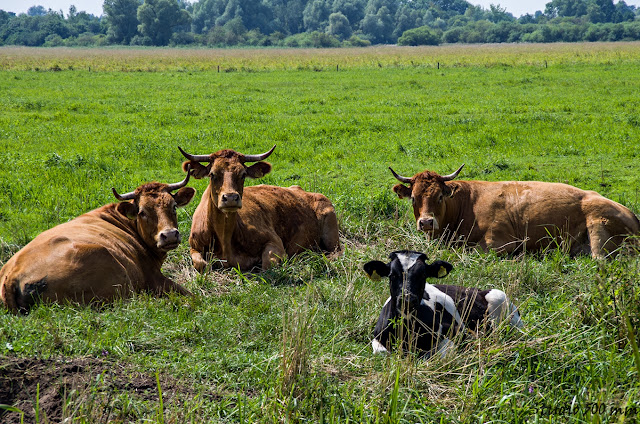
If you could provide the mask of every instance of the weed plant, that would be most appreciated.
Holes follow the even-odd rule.
[[[0,405],[2,422],[181,422],[471,423],[490,422],[634,422],[640,410],[639,293],[640,262],[636,245],[630,244],[615,258],[601,263],[586,257],[571,258],[561,249],[506,257],[450,246],[417,233],[410,207],[390,191],[395,182],[387,167],[409,176],[426,168],[447,174],[466,162],[460,179],[556,181],[598,191],[639,213],[640,116],[638,110],[640,43],[533,46],[459,46],[447,48],[308,51],[243,51],[143,49],[0,49],[0,265],[40,232],[113,200],[110,188],[126,192],[149,180],[172,182],[182,180],[180,147],[199,155],[226,148],[257,154],[276,144],[272,174],[247,184],[297,185],[326,194],[337,206],[344,254],[334,259],[312,251],[292,258],[268,272],[256,274],[227,270],[196,274],[190,263],[187,242],[170,254],[164,272],[196,294],[192,298],[139,296],[104,306],[40,305],[25,317],[0,311]],[[420,360],[410,353],[372,356],[369,336],[388,293],[387,283],[367,280],[361,264],[402,248],[424,251],[430,258],[448,260],[456,268],[442,283],[503,289],[519,307],[526,325],[522,332],[505,327],[458,343],[453,354]],[[178,212],[181,233],[188,234],[195,203]],[[216,71],[224,59],[236,72]],[[191,181],[201,195],[208,181]],[[57,62],[60,72],[39,72],[50,69]]]

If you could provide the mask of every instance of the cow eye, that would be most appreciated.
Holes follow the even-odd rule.
[[[438,197],[438,203],[442,203],[443,199],[443,195],[441,193]]]
[[[411,196],[411,199],[410,197],[412,205],[415,205],[416,200],[414,196]]]
[[[144,210],[140,210],[138,214],[138,217],[144,219],[148,218],[147,217],[147,215],[145,211]]]

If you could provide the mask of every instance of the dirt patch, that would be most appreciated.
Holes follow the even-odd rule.
[[[141,403],[153,411],[159,406],[159,393],[155,373],[142,373],[130,365],[124,365],[95,358],[53,359],[0,358],[0,404],[10,405],[24,412],[24,422],[62,422],[65,418],[82,416],[92,422],[126,421],[137,418],[141,412],[139,407],[129,411],[123,405],[123,397],[129,402]],[[160,376],[160,386],[164,405],[174,405],[195,396],[192,387],[172,377]],[[4,412],[0,409],[0,421],[4,424],[21,423],[20,412]],[[36,398],[39,400],[36,412]]]

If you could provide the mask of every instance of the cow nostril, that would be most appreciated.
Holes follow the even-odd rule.
[[[420,219],[419,223],[420,229],[432,229],[434,221],[433,218],[429,218],[427,219]]]
[[[228,194],[223,194],[221,197],[222,202],[238,202],[240,197],[238,193],[230,193]]]

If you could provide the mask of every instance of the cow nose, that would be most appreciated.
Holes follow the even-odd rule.
[[[398,309],[403,310],[410,310],[414,309],[418,306],[420,299],[416,296],[412,294],[407,294],[398,298],[398,306],[397,304]]]
[[[170,245],[168,246],[180,244],[181,239],[181,235],[177,229],[166,230],[162,231],[159,235],[159,242],[158,244],[160,247]]]
[[[224,193],[226,194],[222,194],[222,202],[229,203],[236,203],[239,201],[240,197],[238,193]]]
[[[426,231],[435,229],[434,228],[434,222],[435,222],[434,218],[420,218],[418,221],[418,229],[422,231]]]

